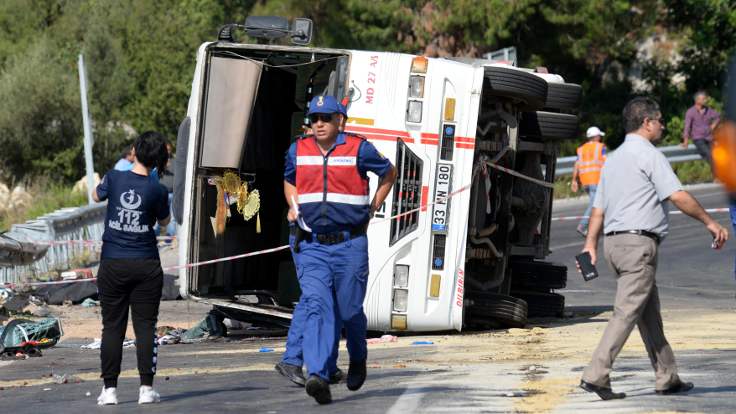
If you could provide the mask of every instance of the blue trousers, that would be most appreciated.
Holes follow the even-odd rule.
[[[337,348],[341,327],[346,330],[348,352],[352,361],[361,361],[367,358],[366,332],[367,322],[363,309],[363,301],[365,297],[368,274],[367,236],[361,236],[333,245],[324,245],[317,242],[301,241],[299,247],[300,252],[294,256],[297,274],[302,292],[299,303],[295,310],[283,360],[288,363],[298,365],[302,362],[306,363],[308,375],[317,375],[326,380],[336,370]],[[299,357],[299,348],[302,348],[303,362]]]
[[[292,319],[287,336],[286,349],[282,357],[282,361],[288,364],[302,367],[304,365],[303,348],[303,334],[306,317],[305,307],[303,305],[303,300],[301,297],[293,312]],[[339,335],[335,341],[332,353],[328,362],[328,370],[331,375],[337,371],[337,365],[339,341]],[[299,260],[299,254],[295,252],[291,249],[293,260],[296,267]],[[289,236],[289,246],[294,246],[294,236]]]
[[[590,216],[592,212],[593,205],[597,189],[597,185],[590,185],[584,186],[584,190],[585,190],[589,197],[589,202],[587,207],[583,215],[585,217],[580,221],[579,226],[587,231]]]

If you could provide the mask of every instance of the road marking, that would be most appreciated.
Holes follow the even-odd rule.
[[[577,242],[559,245],[558,246],[550,247],[550,251],[554,252],[561,249],[578,246],[582,248],[584,241],[579,241]]]
[[[404,392],[390,408],[387,412],[387,414],[403,414],[416,412],[420,405],[425,389],[424,387],[407,387]]]

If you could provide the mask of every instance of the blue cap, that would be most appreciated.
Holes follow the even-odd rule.
[[[331,96],[315,96],[311,101],[309,105],[309,110],[307,115],[310,115],[318,113],[323,114],[330,114],[339,113],[345,116],[347,116],[344,106],[339,103],[335,97]]]

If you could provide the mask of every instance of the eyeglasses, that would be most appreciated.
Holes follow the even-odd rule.
[[[327,123],[331,122],[333,119],[333,115],[331,114],[311,114],[313,115],[309,115],[309,119],[310,123],[314,124],[320,121]]]
[[[651,118],[648,120],[653,121],[659,123],[662,128],[666,127],[665,126],[665,122],[663,118],[661,117],[657,118]]]

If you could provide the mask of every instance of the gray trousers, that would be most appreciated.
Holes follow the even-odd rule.
[[[712,152],[711,148],[712,146],[712,142],[705,139],[694,139],[693,142],[696,147],[696,149],[700,156],[712,167]]]
[[[679,381],[673,352],[664,335],[658,292],[655,279],[658,245],[653,239],[644,236],[627,234],[605,237],[603,254],[617,276],[617,289],[613,314],[593,355],[590,365],[584,371],[582,380],[596,385],[610,388],[610,374],[614,360],[622,349],[635,325],[638,327],[656,375],[655,389],[660,390],[667,389]]]

